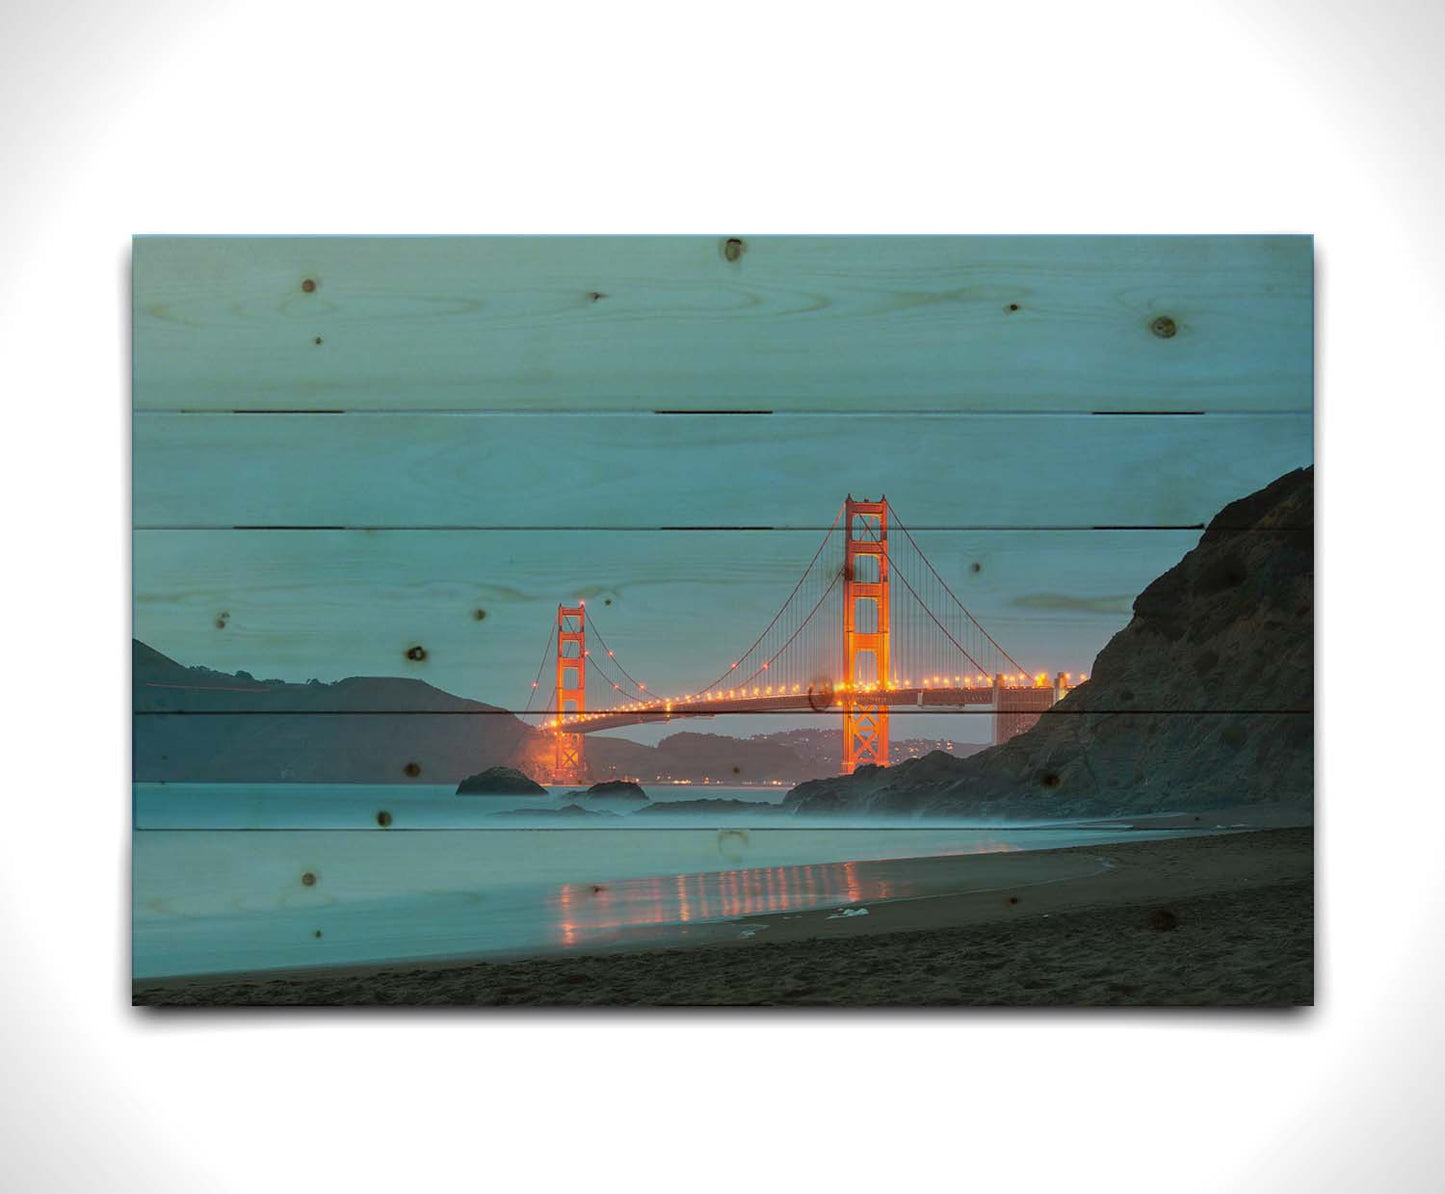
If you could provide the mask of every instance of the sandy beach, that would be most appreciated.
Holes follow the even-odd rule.
[[[839,909],[756,917],[709,926],[682,948],[602,951],[501,962],[435,962],[141,982],[132,993],[137,1005],[496,1005],[569,1006],[645,1005],[1295,1005],[1313,1002],[1313,835],[1310,829],[1295,828],[1007,854],[904,860],[895,865],[923,873],[937,896],[877,902],[844,916]]]

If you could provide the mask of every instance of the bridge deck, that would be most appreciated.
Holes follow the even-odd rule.
[[[667,721],[680,718],[709,717],[735,713],[812,712],[842,712],[841,694],[828,690],[706,700],[661,702],[641,708],[584,713],[580,719],[565,723],[567,728],[578,733],[589,733],[626,726]],[[970,706],[995,706],[997,692],[991,684],[959,687],[902,688],[860,695],[860,703],[882,703],[893,709],[924,708],[942,711]],[[1042,710],[1054,704],[1054,687],[1024,686],[1005,686],[1003,704],[1008,708]]]

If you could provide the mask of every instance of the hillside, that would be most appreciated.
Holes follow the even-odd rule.
[[[856,775],[801,784],[786,799],[802,813],[849,811],[1009,817],[1069,817],[1153,812],[1278,802],[1309,806],[1313,793],[1313,472],[1297,470],[1220,511],[1182,562],[1155,580],[1134,602],[1132,621],[1099,653],[1088,682],[1073,690],[1029,732],[963,760],[939,752],[886,769],[863,768]]]
[[[415,679],[359,676],[328,684],[256,680],[243,671],[234,675],[179,664],[139,641],[133,641],[133,776],[137,782],[454,782],[486,765],[503,764],[525,768],[540,744],[537,735],[512,715],[482,703],[459,698]]]

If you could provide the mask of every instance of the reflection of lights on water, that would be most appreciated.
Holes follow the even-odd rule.
[[[680,918],[684,923],[691,919],[691,912],[687,894],[685,879],[684,875],[677,875],[676,880],[676,886]]]
[[[576,940],[575,926],[572,921],[570,910],[575,899],[576,885],[567,884],[563,886],[559,893],[560,912],[559,925],[563,945],[570,945],[575,944]]]
[[[564,947],[599,939],[628,928],[729,920],[823,906],[831,902],[858,904],[916,894],[911,885],[897,883],[881,873],[871,874],[869,863],[845,862],[838,863],[739,869],[603,883],[570,883],[559,886],[556,899],[557,939]],[[1020,847],[1004,843],[977,843],[970,852],[980,853],[1015,850]]]
[[[744,869],[602,884],[573,883],[561,885],[557,893],[558,937],[563,945],[577,944],[584,935],[637,926],[724,920],[815,906],[832,899],[854,903],[889,897],[895,886],[882,877],[865,878],[856,862],[834,864]]]

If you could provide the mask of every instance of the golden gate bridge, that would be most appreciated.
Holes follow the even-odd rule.
[[[584,602],[559,606],[523,716],[535,714],[554,738],[553,784],[578,784],[587,778],[584,741],[587,734],[630,725],[733,713],[837,712],[842,715],[842,773],[851,774],[859,765],[888,765],[890,711],[944,711],[983,705],[993,708],[995,744],[1022,732],[1085,676],[1030,674],[974,619],[928,559],[887,501],[854,500],[849,494],[796,585],[761,634],[713,679],[686,692],[662,696],[634,678],[608,646]],[[556,680],[548,696],[537,704],[549,665]]]

